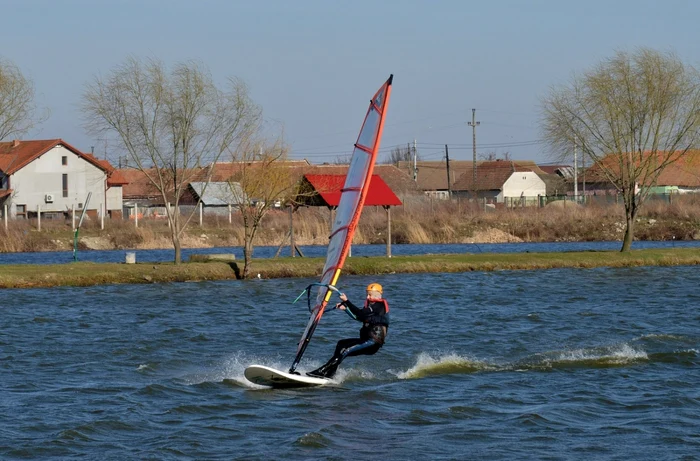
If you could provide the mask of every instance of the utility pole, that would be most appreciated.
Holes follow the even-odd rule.
[[[452,199],[451,198],[452,195],[451,190],[451,183],[450,170],[449,155],[448,150],[448,146],[446,143],[445,147],[446,167],[447,176],[447,180],[448,198]]]
[[[585,163],[585,156],[582,152],[581,158],[582,172],[583,199],[584,205],[586,202],[586,178],[585,174],[586,170]]]
[[[472,109],[472,121],[467,124],[472,127],[473,135],[473,180],[474,194],[475,194],[474,198],[476,199],[476,191],[477,171],[477,167],[476,144],[476,127],[480,125],[480,122],[475,120],[475,108]]]
[[[416,139],[414,139],[413,146],[413,160],[414,172],[413,176],[414,182],[417,182],[417,160]]]
[[[576,144],[574,142],[574,147],[573,151],[574,157],[574,200],[577,204],[578,202],[578,173],[577,148]]]

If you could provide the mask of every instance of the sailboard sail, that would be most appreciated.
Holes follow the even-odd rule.
[[[323,314],[338,281],[344,262],[349,251],[353,236],[360,217],[370,182],[380,144],[386,113],[390,97],[393,76],[392,74],[372,98],[354,149],[331,231],[326,260],[318,289],[318,294],[307,325],[298,345],[296,357],[289,371],[293,373],[300,361]]]

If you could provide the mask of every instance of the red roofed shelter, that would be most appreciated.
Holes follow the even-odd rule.
[[[333,211],[339,205],[342,189],[346,180],[346,175],[314,174],[304,174],[301,190],[305,192],[297,199],[300,204],[308,206],[327,206],[331,211],[331,224],[333,220]],[[390,207],[403,205],[401,201],[379,175],[372,175],[371,180],[364,204],[366,206],[381,206],[387,211],[387,256],[391,258],[391,224]]]

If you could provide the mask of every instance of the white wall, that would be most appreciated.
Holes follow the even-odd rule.
[[[107,204],[106,210],[109,211],[113,210],[122,211],[123,195],[123,186],[113,186],[108,189],[107,192],[106,202]]]
[[[92,195],[87,209],[92,210],[100,210],[100,204],[105,203],[106,173],[102,170],[66,148],[59,145],[50,150],[21,169],[11,176],[10,185],[14,192],[12,204],[16,206],[22,204],[27,205],[27,212],[35,212],[40,204],[42,212],[56,212],[69,211],[73,205],[78,209],[80,203],[84,204],[89,191]],[[63,198],[63,174],[68,174],[68,196]],[[53,203],[47,203],[45,199],[46,194],[53,194]],[[62,156],[67,156],[67,165],[62,165]]]
[[[542,179],[533,172],[514,172],[506,181],[501,192],[498,197],[498,202],[503,202],[506,197],[518,198],[522,197],[529,198],[546,195],[546,185]]]

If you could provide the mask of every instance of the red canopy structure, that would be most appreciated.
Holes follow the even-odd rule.
[[[341,196],[341,191],[345,183],[346,175],[318,174],[305,174],[302,181],[301,193],[297,198],[298,205],[313,206],[326,206],[331,210],[330,219],[330,228],[332,228],[333,218],[333,210],[338,207]],[[379,175],[372,175],[364,206],[382,206],[387,212],[387,256],[391,258],[391,227],[390,206],[402,206],[402,202],[398,197]],[[293,232],[290,236],[293,243]]]
[[[304,203],[312,206],[320,206],[337,207],[339,203],[341,195],[341,190],[344,184],[346,175],[334,175],[306,174],[304,177],[315,193],[310,200],[305,200]],[[401,201],[379,175],[372,175],[370,184],[364,204],[366,206],[380,206],[385,207],[402,205]]]

